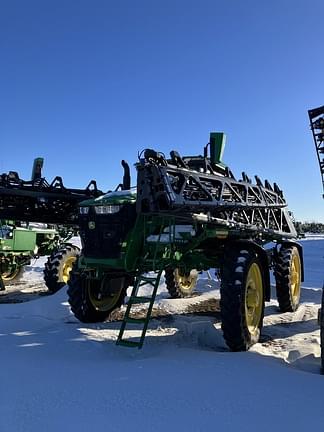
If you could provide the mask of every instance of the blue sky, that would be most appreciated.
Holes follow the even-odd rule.
[[[0,173],[15,169],[24,178],[29,178],[34,156],[45,157],[44,173],[48,180],[60,174],[69,187],[84,187],[92,177],[103,190],[114,188],[122,178],[120,160],[124,158],[131,164],[135,163],[138,151],[150,147],[167,153],[174,148],[184,155],[200,154],[209,137],[209,131],[223,131],[228,135],[224,160],[238,177],[243,169],[250,176],[256,175],[278,183],[284,191],[290,208],[298,220],[318,220],[324,222],[324,203],[322,199],[321,181],[307,115],[307,110],[324,104],[323,0],[276,0],[152,1],[50,0],[0,0]]]

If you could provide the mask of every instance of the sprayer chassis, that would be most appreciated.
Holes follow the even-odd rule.
[[[172,152],[169,160],[153,150],[146,150],[136,167],[138,172],[136,196],[126,189],[121,193],[112,193],[95,200],[89,200],[80,204],[79,224],[83,250],[69,284],[69,299],[72,310],[81,321],[100,321],[108,318],[112,310],[122,304],[128,285],[134,285],[117,344],[142,347],[160,276],[165,271],[167,283],[175,284],[180,282],[172,274],[190,282],[191,270],[201,271],[216,268],[222,280],[221,286],[224,336],[231,349],[243,351],[258,340],[263,318],[264,302],[270,298],[270,283],[269,270],[274,269],[277,276],[283,310],[292,310],[298,306],[300,283],[303,277],[302,249],[294,240],[296,232],[282,193],[278,186],[265,181],[264,186],[258,177],[255,185],[244,173],[238,182],[227,167],[206,157],[181,158],[176,152]],[[142,302],[149,302],[147,316],[137,324],[144,324],[141,339],[137,342],[125,340],[124,333],[127,323],[137,323],[131,316],[132,306]],[[152,287],[152,296],[141,298],[137,290],[146,283]],[[288,281],[293,272],[295,280],[296,292],[293,303]],[[235,337],[231,336],[231,322],[236,322]],[[278,265],[284,260],[285,275]],[[252,311],[258,310],[256,322]]]

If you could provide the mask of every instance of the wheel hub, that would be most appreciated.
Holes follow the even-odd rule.
[[[114,307],[120,297],[122,290],[121,286],[120,290],[114,293],[110,293],[104,294],[106,281],[104,277],[101,283],[94,284],[93,281],[87,281],[88,285],[88,292],[89,298],[93,306],[97,311],[104,312],[108,311]]]
[[[190,292],[194,287],[195,286],[198,275],[197,271],[195,269],[191,270],[189,274],[185,274],[180,271],[179,269],[175,269],[174,274],[175,279],[177,284],[178,284],[182,291],[186,291]]]

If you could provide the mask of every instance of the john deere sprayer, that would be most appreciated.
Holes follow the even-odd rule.
[[[174,298],[190,295],[196,283],[198,272],[215,268],[221,279],[221,307],[222,329],[226,343],[233,351],[246,350],[259,339],[263,321],[265,301],[270,300],[270,270],[274,271],[278,301],[281,312],[295,311],[299,303],[301,282],[303,278],[302,247],[295,241],[296,232],[281,189],[276,184],[264,183],[256,176],[254,183],[243,171],[241,179],[236,179],[230,169],[221,162],[225,139],[224,133],[211,133],[210,139],[201,156],[181,156],[175,151],[171,151],[170,157],[151,149],[143,151],[136,165],[137,173],[137,186],[131,190],[128,165],[123,160],[124,178],[119,190],[81,202],[79,209],[79,222],[82,250],[72,271],[68,290],[69,302],[76,317],[83,322],[97,322],[109,319],[110,314],[124,303],[127,287],[133,286],[117,341],[119,345],[142,347],[158,286],[163,272],[168,290]],[[133,315],[134,307],[143,303],[147,306],[146,316],[140,319]],[[139,289],[144,285],[151,288],[150,295],[141,296]],[[128,329],[140,329],[139,338],[130,338]]]
[[[322,181],[323,189],[324,191],[324,106],[322,106],[308,111],[312,133],[318,160]],[[324,289],[323,287],[322,296],[322,303],[321,308],[319,312],[319,317],[321,345],[321,373],[324,374]],[[324,199],[324,193],[323,196]]]

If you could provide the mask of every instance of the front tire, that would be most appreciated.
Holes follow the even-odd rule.
[[[105,277],[101,280],[90,278],[84,273],[81,273],[74,269],[68,282],[69,287],[67,291],[68,295],[68,299],[71,309],[74,314],[81,322],[88,323],[102,322],[108,319],[112,311],[123,305],[126,294],[127,284],[120,282],[120,288],[109,294],[110,293],[103,294],[105,288],[105,284],[109,283],[109,278]]]
[[[278,253],[275,264],[274,271],[276,282],[276,291],[280,312],[292,312],[296,311],[299,305],[301,289],[301,262],[299,252],[296,246],[288,245],[286,246],[282,245]]]
[[[7,257],[0,257],[0,274],[4,285],[11,285],[20,284],[22,275],[23,274],[24,266],[30,263],[29,256],[22,257],[16,256],[9,256]]]
[[[259,257],[253,250],[235,249],[227,252],[225,258],[221,275],[221,307],[222,327],[224,338],[227,344],[232,351],[246,351],[254,344],[258,342],[260,337],[264,313],[265,285],[265,279],[264,274],[265,270]]]
[[[52,293],[56,292],[68,283],[68,282],[73,265],[79,255],[80,250],[77,246],[73,245],[66,245],[65,247],[55,251],[52,253],[45,264],[44,277],[45,283],[48,289]]]
[[[17,284],[19,283],[22,276],[23,271],[23,267],[21,266],[15,266],[9,268],[5,271],[1,273],[1,277],[5,285],[12,285]]]
[[[191,296],[196,286],[198,277],[198,273],[196,269],[191,270],[189,274],[185,274],[178,268],[172,268],[168,267],[170,268],[165,269],[165,278],[166,286],[171,298],[187,298]]]

